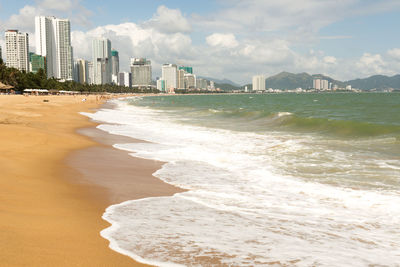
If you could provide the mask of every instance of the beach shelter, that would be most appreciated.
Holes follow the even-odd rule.
[[[8,85],[6,85],[1,82],[0,83],[0,92],[3,93],[8,93],[15,87]]]

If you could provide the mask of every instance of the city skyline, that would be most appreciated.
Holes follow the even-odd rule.
[[[284,71],[295,72],[323,73],[341,80],[366,77],[375,74],[393,75],[400,72],[400,38],[392,27],[400,20],[396,15],[400,8],[400,4],[396,1],[334,1],[327,1],[323,4],[313,1],[253,1],[208,1],[204,4],[194,3],[179,3],[175,1],[164,1],[149,3],[133,2],[102,3],[95,5],[93,1],[67,1],[62,5],[52,0],[43,1],[27,1],[2,5],[0,11],[0,19],[2,23],[2,31],[15,28],[34,38],[34,24],[31,17],[39,15],[63,17],[71,20],[71,35],[75,58],[91,59],[91,43],[93,38],[102,37],[110,39],[113,43],[112,47],[119,52],[121,71],[129,71],[129,61],[131,57],[148,58],[152,63],[154,77],[161,76],[161,65],[167,62],[193,66],[198,75],[222,79],[226,78],[242,84],[251,82],[251,77],[258,73],[268,76]],[[134,6],[138,9],[130,15],[128,11],[130,6]],[[30,50],[35,51],[35,40],[31,39]],[[4,36],[0,37],[0,45],[4,46]],[[272,9],[281,16],[273,14]]]

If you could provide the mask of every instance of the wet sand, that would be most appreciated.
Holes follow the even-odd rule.
[[[136,159],[111,147],[106,143],[115,141],[108,138],[121,138],[101,133],[95,134],[94,139],[77,133],[80,128],[94,127],[95,123],[91,122],[78,112],[89,112],[101,104],[94,96],[87,97],[75,96],[0,96],[0,241],[0,266],[133,266],[140,265],[128,257],[117,253],[108,248],[108,241],[100,237],[100,231],[110,225],[100,218],[106,207],[124,200],[148,196],[173,194],[177,189],[163,183],[150,175],[159,167],[161,163]],[[94,140],[104,140],[101,145]],[[82,97],[88,100],[82,103]]]

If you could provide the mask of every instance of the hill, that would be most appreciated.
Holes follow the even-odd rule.
[[[351,80],[343,82],[321,74],[315,74],[311,75],[307,73],[303,73],[295,74],[287,72],[282,72],[266,79],[266,88],[270,88],[286,90],[292,90],[300,87],[304,89],[312,88],[313,83],[313,79],[324,79],[329,81],[330,83],[335,84],[340,88],[344,88],[346,85],[350,85],[354,88],[365,90],[377,89],[378,90],[388,89],[389,88],[400,89],[400,75],[396,75],[391,77],[382,75],[375,75],[367,78]],[[252,88],[251,84],[246,85],[250,88]]]
[[[390,77],[382,75],[375,75],[367,78],[351,80],[344,83],[351,85],[354,88],[359,88],[365,90],[377,89],[380,90],[387,89],[389,88],[400,89],[400,75],[397,75]]]

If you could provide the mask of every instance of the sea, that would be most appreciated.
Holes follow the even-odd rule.
[[[101,123],[98,128],[109,133],[132,137],[147,142],[115,144],[114,148],[129,151],[131,156],[166,162],[154,175],[165,182],[188,190],[168,197],[155,197],[129,201],[108,207],[102,217],[112,224],[100,234],[111,242],[111,248],[140,262],[162,266],[400,266],[400,93],[311,93],[305,94],[283,93],[279,94],[160,95],[113,100],[114,107],[101,109],[87,116]]]

